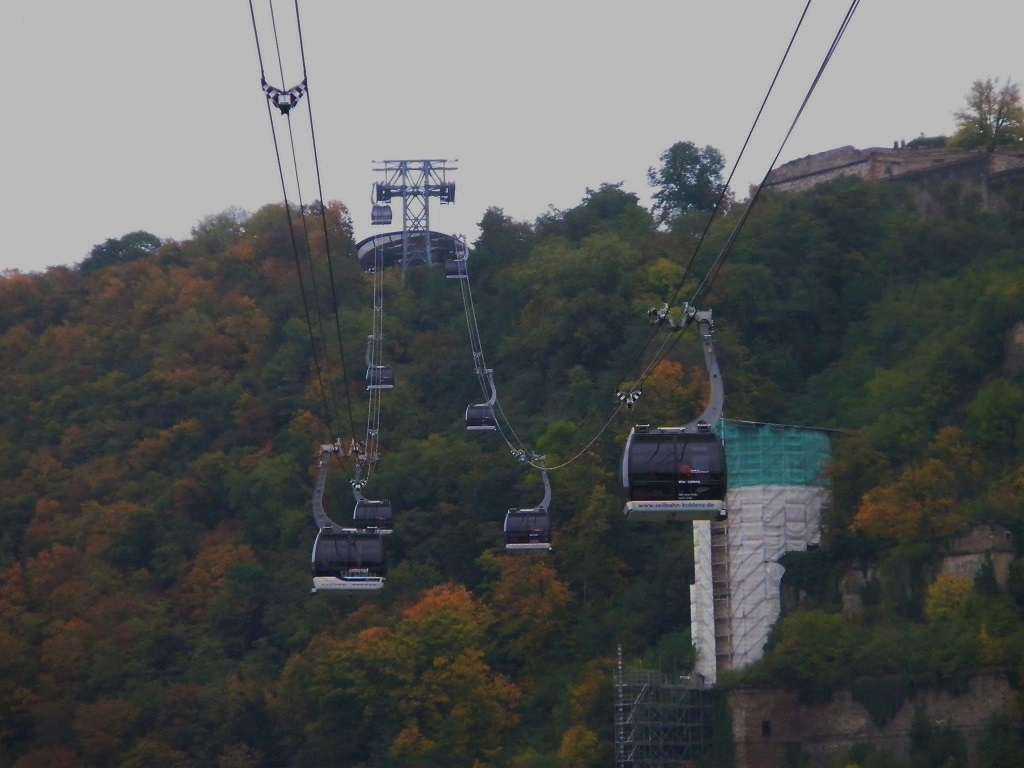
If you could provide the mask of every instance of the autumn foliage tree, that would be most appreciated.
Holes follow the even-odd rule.
[[[611,183],[588,191],[579,206],[526,224],[489,209],[471,269],[477,317],[506,415],[522,441],[549,455],[554,551],[514,557],[504,551],[501,526],[506,509],[541,498],[538,477],[510,458],[500,435],[466,435],[463,413],[480,395],[467,343],[462,293],[435,268],[386,273],[386,350],[401,376],[381,403],[381,455],[367,491],[396,505],[386,588],[373,596],[310,595],[310,554],[316,532],[309,509],[318,445],[359,429],[367,397],[358,365],[372,317],[372,286],[355,259],[351,220],[341,204],[225,212],[199,222],[188,241],[107,243],[88,264],[0,280],[0,765],[93,768],[212,765],[228,768],[328,765],[470,768],[606,765],[613,759],[612,658],[619,643],[626,657],[685,670],[693,660],[686,588],[694,564],[689,527],[635,525],[621,515],[621,446],[631,423],[684,424],[703,410],[708,384],[698,343],[680,343],[650,374],[634,410],[618,413],[614,392],[650,360],[648,309],[677,289],[688,268],[679,232],[660,231],[635,195]],[[762,682],[817,686],[910,670],[922,687],[990,665],[1021,669],[1020,568],[1011,568],[1010,597],[999,586],[928,590],[944,534],[995,516],[1016,531],[1022,524],[1020,373],[1004,350],[1023,314],[1019,224],[1011,215],[925,223],[897,187],[847,180],[811,194],[764,198],[711,291],[730,418],[825,426],[859,435],[836,453],[833,528],[864,547],[840,548],[824,537],[815,574],[852,567],[846,556],[871,557],[862,626],[825,609],[781,628]],[[328,482],[327,503],[342,521],[352,512],[350,461]],[[722,242],[735,223],[724,210],[707,242]],[[696,199],[692,222],[707,222],[706,193]],[[299,241],[301,282],[318,294],[303,293],[291,245]]]

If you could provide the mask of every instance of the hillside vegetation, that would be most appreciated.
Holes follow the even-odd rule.
[[[687,330],[646,383],[636,408],[614,416],[616,389],[632,382],[652,331],[646,316],[678,288],[695,243],[684,227],[661,231],[634,195],[606,184],[574,208],[525,223],[488,210],[469,265],[480,332],[504,410],[522,440],[563,468],[552,472],[554,551],[545,555],[506,555],[500,530],[506,509],[538,502],[541,482],[495,436],[466,433],[464,406],[479,401],[460,291],[439,269],[389,270],[384,279],[385,358],[396,370],[396,387],[382,396],[381,459],[365,493],[392,501],[396,513],[386,588],[373,598],[309,594],[313,524],[308,507],[320,444],[364,430],[363,346],[371,329],[371,281],[356,265],[351,223],[342,205],[291,217],[300,249],[297,262],[282,206],[214,215],[196,226],[191,240],[158,244],[141,232],[107,243],[79,266],[0,279],[0,766],[72,768],[316,766],[600,766],[613,761],[611,672],[619,645],[628,659],[680,671],[692,666],[687,585],[693,576],[690,527],[626,525],[616,475],[624,438],[633,423],[680,424],[700,413],[706,388],[700,345]],[[1006,353],[1011,332],[1024,318],[1024,218],[950,209],[943,221],[922,221],[899,186],[848,181],[801,195],[761,199],[709,292],[729,418],[841,429],[830,477],[834,486],[822,549],[786,564],[804,602],[778,625],[768,655],[748,679],[797,687],[813,701],[856,679],[879,718],[913,686],[954,683],[976,669],[1005,668],[1015,685],[1024,671],[1024,570],[1013,566],[1005,589],[988,576],[974,584],[935,578],[934,562],[947,538],[980,521],[998,522],[1024,537],[1024,372]],[[862,619],[843,618],[835,584],[843,568],[872,565]],[[691,296],[738,221],[739,209],[714,224],[679,295]],[[337,462],[329,478],[326,506],[342,520],[352,505],[352,463]],[[1020,760],[1019,744],[1008,731],[992,743]]]

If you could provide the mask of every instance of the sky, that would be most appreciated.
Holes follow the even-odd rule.
[[[37,272],[82,261],[96,244],[142,229],[165,239],[186,240],[201,220],[232,208],[252,212],[266,204],[319,198],[310,136],[315,135],[323,198],[342,201],[351,211],[357,240],[382,230],[370,226],[371,184],[383,180],[374,161],[445,159],[456,187],[455,205],[430,204],[431,228],[476,239],[482,214],[493,206],[521,222],[575,206],[604,183],[618,184],[651,205],[646,173],[676,141],[715,147],[724,155],[738,198],[765,176],[781,147],[780,163],[841,146],[891,147],[895,141],[952,133],[973,81],[980,79],[1024,80],[1013,0],[977,0],[955,11],[920,0],[871,0],[861,3],[789,139],[782,143],[850,5],[847,0],[814,0],[742,159],[740,152],[807,0],[637,0],[617,4],[577,0],[340,2],[336,0],[298,0],[301,51],[294,0],[267,1],[253,0],[255,33],[248,2],[220,0],[38,0],[0,3],[0,59],[9,93],[0,135],[6,154],[0,174],[0,271]],[[304,53],[310,91],[291,118],[299,172],[289,171],[282,189],[265,97],[260,88],[260,54],[270,83],[288,88],[302,79]],[[290,162],[287,119],[273,115],[285,162]]]

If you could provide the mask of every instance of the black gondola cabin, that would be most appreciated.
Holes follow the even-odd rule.
[[[374,204],[371,209],[371,225],[390,225],[392,222],[392,208],[388,205],[384,205]]]
[[[391,389],[394,385],[394,373],[392,367],[387,365],[369,366],[366,372],[366,386],[368,390],[381,389]]]
[[[472,404],[467,407],[465,414],[465,421],[467,430],[472,431],[492,431],[497,429],[497,423],[492,405],[485,403],[483,404]]]
[[[546,508],[541,507],[526,509],[511,509],[507,512],[504,524],[504,530],[507,550],[551,550],[551,530],[550,517]]]
[[[350,529],[336,529],[328,527],[320,529],[315,541],[312,557],[313,591],[376,591],[382,589],[386,572],[386,556],[383,538],[375,533]]]
[[[374,531],[381,534],[388,534],[393,532],[393,516],[391,503],[387,500],[358,499],[353,514],[355,528]]]
[[[447,279],[468,279],[467,259],[464,257],[462,258],[456,258],[448,259],[445,264],[445,274]]]
[[[628,519],[642,521],[684,521],[725,519],[727,482],[725,451],[722,441],[709,426],[653,428],[639,424],[631,431],[622,459],[622,479],[626,500],[624,512]]]

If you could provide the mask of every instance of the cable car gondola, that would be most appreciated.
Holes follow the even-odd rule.
[[[393,519],[392,506],[390,500],[375,500],[365,498],[361,492],[361,485],[358,481],[358,476],[353,488],[356,503],[353,514],[353,519],[356,529],[367,530],[380,534],[389,534],[393,532]]]
[[[371,225],[377,225],[386,226],[392,224],[392,208],[388,205],[374,204],[371,208]]]
[[[506,550],[510,551],[525,550],[551,550],[551,525],[548,509],[551,497],[551,489],[546,468],[541,468],[545,492],[543,500],[536,507],[521,509],[509,509],[505,516],[504,527]]]
[[[507,550],[551,550],[551,533],[550,516],[546,509],[539,507],[531,509],[509,509],[505,516],[504,529]]]
[[[494,409],[496,401],[496,390],[493,379],[493,373],[491,369],[486,369],[485,374],[491,394],[485,403],[471,404],[466,408],[465,417],[466,428],[470,431],[493,431],[497,429],[497,422]]]
[[[468,268],[466,256],[462,256],[448,259],[445,264],[445,273],[446,279],[459,279],[464,280],[468,279]]]
[[[374,184],[371,194],[371,225],[391,225],[392,221],[392,210],[390,206],[390,195],[383,193],[379,184]]]
[[[632,521],[669,521],[721,520],[726,518],[727,467],[723,443],[713,429],[713,425],[721,416],[724,394],[720,373],[713,349],[713,327],[710,311],[700,312],[691,311],[683,320],[696,319],[701,329],[705,361],[711,381],[711,393],[709,405],[701,416],[686,426],[653,428],[648,425],[636,425],[631,431],[622,457],[622,480],[626,499],[624,514]]]
[[[386,552],[381,532],[372,529],[344,528],[333,521],[323,508],[323,498],[331,453],[340,453],[340,445],[336,442],[321,446],[320,466],[312,500],[311,511],[319,531],[314,543],[311,561],[314,594],[319,590],[338,591],[376,591],[383,588],[386,571]]]
[[[367,368],[366,375],[366,390],[385,389],[391,389],[394,385],[394,373],[392,367],[388,365],[372,365]]]
[[[392,367],[388,365],[379,364],[380,349],[379,344],[381,337],[378,332],[368,337],[367,347],[365,356],[367,369],[365,378],[367,390],[374,390],[391,389],[394,385],[394,373]]]
[[[628,518],[636,520],[670,521],[715,520],[725,516],[726,470],[724,448],[721,441],[708,425],[705,430],[689,431],[684,427],[653,428],[638,424],[633,429],[627,442],[623,463],[624,480],[628,496],[624,511]]]
[[[312,558],[313,593],[323,590],[330,591],[378,591],[382,589],[386,572],[386,556],[384,539],[376,533],[353,529],[337,529],[326,527],[320,529],[315,541]]]

